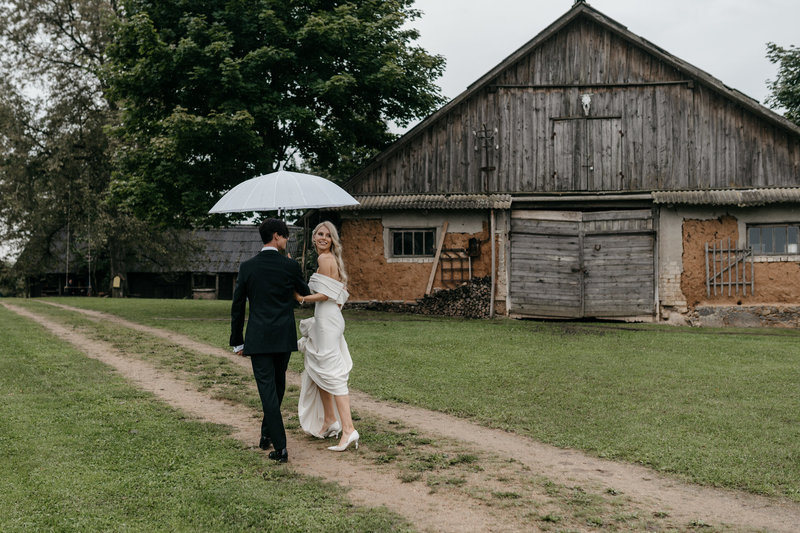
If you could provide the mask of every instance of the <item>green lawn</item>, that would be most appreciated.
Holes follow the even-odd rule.
[[[353,507],[336,486],[305,478],[230,439],[224,427],[188,420],[150,395],[133,388],[104,365],[90,359],[36,325],[0,306],[0,511],[0,531],[364,531],[409,530],[403,519],[384,510]]]
[[[448,412],[560,446],[581,449],[600,456],[640,463],[699,483],[787,497],[800,502],[800,332],[793,330],[705,330],[675,326],[497,320],[491,321],[423,317],[346,310],[346,337],[354,358],[351,386],[377,397]],[[111,312],[139,322],[175,330],[219,346],[227,346],[229,302],[174,300],[128,300],[64,298],[53,301]],[[294,356],[291,368],[301,368],[300,357]],[[299,317],[309,315],[308,309],[298,312]]]

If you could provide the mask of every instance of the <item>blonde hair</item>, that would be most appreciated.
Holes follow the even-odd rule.
[[[315,227],[312,233],[312,243],[313,241],[313,237],[322,226],[328,229],[331,235],[331,243],[330,250],[334,257],[337,265],[341,282],[345,285],[347,285],[348,278],[341,253],[342,248],[338,232],[334,224],[329,221],[323,221]]]

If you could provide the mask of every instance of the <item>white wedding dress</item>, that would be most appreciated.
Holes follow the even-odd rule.
[[[311,276],[308,285],[313,292],[325,294],[329,299],[315,304],[314,316],[300,321],[300,331],[303,337],[298,340],[298,350],[304,354],[304,370],[301,376],[301,389],[298,407],[298,413],[301,426],[307,433],[322,438],[324,418],[324,411],[320,393],[320,388],[334,395],[348,395],[348,380],[352,365],[352,361],[347,344],[343,335],[345,325],[340,306],[345,303],[349,295],[341,282],[316,272]],[[336,417],[340,420],[337,410]]]

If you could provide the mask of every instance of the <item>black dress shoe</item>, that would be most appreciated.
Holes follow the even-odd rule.
[[[263,450],[268,450],[270,449],[272,444],[271,441],[270,437],[266,436],[262,436],[259,443],[259,447]]]
[[[269,453],[269,458],[277,462],[282,463],[288,463],[288,452],[286,448],[283,448],[281,451],[275,450]]]

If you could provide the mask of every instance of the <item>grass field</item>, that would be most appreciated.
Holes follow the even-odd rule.
[[[0,306],[0,450],[0,531],[358,531],[408,531],[406,521],[384,510],[353,507],[336,486],[299,476],[228,438],[224,427],[187,420],[149,394],[136,390],[102,364],[88,358],[34,324]]]
[[[705,330],[670,326],[501,320],[483,321],[346,311],[347,329],[345,333],[354,358],[351,386],[380,398],[440,410],[560,446],[578,448],[600,456],[640,463],[700,484],[733,488],[800,501],[800,332],[792,330]],[[56,302],[115,313],[128,319],[177,331],[220,347],[227,347],[229,302],[160,300],[61,299]],[[294,356],[290,367],[301,369],[301,357]],[[307,316],[311,310],[301,310],[297,317]],[[35,301],[26,305],[46,307]]]

